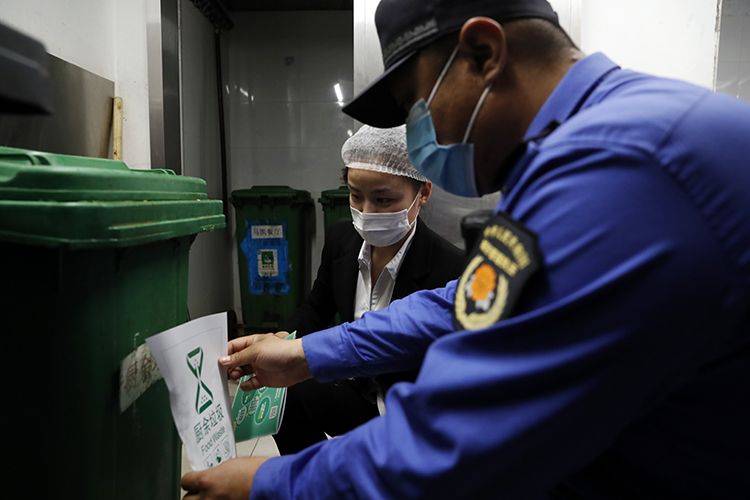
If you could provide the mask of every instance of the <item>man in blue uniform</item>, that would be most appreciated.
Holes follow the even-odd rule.
[[[406,122],[411,161],[428,177],[452,193],[473,196],[502,188],[504,196],[460,279],[441,289],[416,293],[356,322],[309,335],[301,341],[284,341],[270,334],[236,340],[223,362],[235,377],[252,371],[251,387],[289,385],[311,377],[324,381],[422,367],[416,382],[396,384],[386,397],[388,412],[344,436],[283,458],[241,459],[204,473],[186,475],[182,483],[193,495],[243,495],[251,490],[251,498],[539,498],[741,498],[750,492],[750,389],[750,164],[750,107],[689,84],[623,70],[601,53],[583,57],[557,25],[557,17],[545,0],[382,0],[375,16],[387,71],[344,110],[358,120],[382,128]]]

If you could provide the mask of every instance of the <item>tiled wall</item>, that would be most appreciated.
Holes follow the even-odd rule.
[[[285,185],[311,191],[316,203],[316,236],[313,249],[313,270],[317,270],[323,238],[323,221],[318,198],[322,190],[334,188],[340,184],[341,146],[358,125],[341,112],[341,104],[334,86],[339,85],[342,101],[346,102],[353,97],[353,24],[351,11],[251,12],[234,15],[235,27],[226,35],[227,55],[225,62],[225,78],[228,88],[228,109],[231,189],[249,188],[254,185]],[[239,296],[238,275],[235,267],[235,304],[239,312]]]
[[[750,102],[750,0],[723,0],[720,29],[720,36],[716,85],[717,90]]]

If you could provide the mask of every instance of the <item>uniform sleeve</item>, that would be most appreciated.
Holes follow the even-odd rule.
[[[454,280],[443,288],[417,292],[399,300],[393,301],[387,309],[367,313],[359,320],[306,336],[302,341],[309,368],[314,377],[320,381],[329,381],[358,376],[372,376],[385,373],[409,370],[419,366],[427,348],[435,339],[452,331],[452,307],[456,284]]]
[[[544,493],[607,449],[627,426],[659,402],[695,369],[723,330],[716,322],[733,321],[723,310],[729,271],[704,220],[676,184],[648,158],[600,153],[571,158],[550,167],[540,179],[528,181],[509,203],[511,215],[538,234],[544,269],[527,286],[514,316],[483,330],[461,331],[439,336],[428,349],[417,382],[396,384],[386,397],[387,413],[345,435],[294,455],[268,460],[257,473],[252,498],[440,498],[459,492],[461,497],[533,498]],[[359,347],[365,328],[339,330],[340,351],[358,362],[376,349]],[[333,360],[323,365],[316,359],[316,369],[328,372]],[[411,305],[406,301],[392,314],[404,313]]]

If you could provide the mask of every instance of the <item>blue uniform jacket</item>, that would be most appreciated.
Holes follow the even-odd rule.
[[[456,331],[453,321],[456,281],[441,289],[416,293],[351,323],[304,337],[303,346],[313,376],[323,381],[422,367],[417,382],[396,384],[386,397],[387,414],[343,436],[290,456],[270,459],[257,472],[251,498],[534,498],[551,494],[586,497],[745,497],[750,491],[750,316],[750,106],[685,83],[622,70],[603,55],[597,53],[575,64],[545,104],[527,131],[525,152],[509,176],[499,209],[537,235],[541,267],[525,286],[511,316],[483,329]]]

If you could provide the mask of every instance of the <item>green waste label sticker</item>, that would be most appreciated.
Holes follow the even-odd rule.
[[[235,441],[240,442],[264,436],[276,434],[281,426],[286,397],[286,388],[269,388],[266,387],[246,392],[238,388],[232,406],[232,420],[235,431]],[[292,340],[296,338],[296,332],[288,335],[287,340]],[[241,382],[248,380],[249,376],[241,378]]]
[[[261,277],[279,277],[278,253],[277,249],[261,249],[258,253],[258,275]]]

